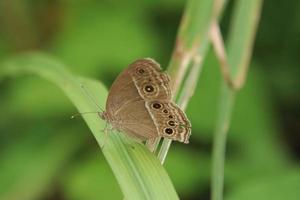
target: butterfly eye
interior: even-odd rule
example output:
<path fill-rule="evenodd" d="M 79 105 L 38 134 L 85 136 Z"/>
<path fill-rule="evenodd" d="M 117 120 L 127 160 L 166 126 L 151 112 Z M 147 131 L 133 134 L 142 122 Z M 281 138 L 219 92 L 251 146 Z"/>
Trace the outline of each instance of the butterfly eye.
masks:
<path fill-rule="evenodd" d="M 171 128 L 167 128 L 163 130 L 165 131 L 164 132 L 169 135 L 173 134 L 173 129 Z"/>
<path fill-rule="evenodd" d="M 156 102 L 152 104 L 152 106 L 154 109 L 158 109 L 162 108 L 162 105 L 159 103 Z"/>
<path fill-rule="evenodd" d="M 175 122 L 171 120 L 167 122 L 169 123 L 168 124 L 171 126 L 175 126 Z"/>
<path fill-rule="evenodd" d="M 146 85 L 144 88 L 144 89 L 146 92 L 150 92 L 150 93 L 154 91 L 154 87 L 151 85 Z"/>

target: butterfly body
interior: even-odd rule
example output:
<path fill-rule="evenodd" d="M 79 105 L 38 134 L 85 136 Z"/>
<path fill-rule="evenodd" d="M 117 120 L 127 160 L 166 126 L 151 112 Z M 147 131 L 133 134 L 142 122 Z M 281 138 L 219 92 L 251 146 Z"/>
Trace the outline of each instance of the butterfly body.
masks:
<path fill-rule="evenodd" d="M 158 63 L 151 59 L 148 58 L 135 61 L 117 77 L 110 89 L 106 104 L 106 111 L 101 113 L 100 112 L 100 117 L 108 122 L 113 128 L 123 131 L 132 137 L 141 141 L 143 141 L 159 137 L 165 137 L 182 142 L 187 143 L 191 134 L 191 124 L 184 113 L 176 104 L 171 101 L 172 95 L 169 84 L 170 80 L 168 75 L 162 71 Z"/>

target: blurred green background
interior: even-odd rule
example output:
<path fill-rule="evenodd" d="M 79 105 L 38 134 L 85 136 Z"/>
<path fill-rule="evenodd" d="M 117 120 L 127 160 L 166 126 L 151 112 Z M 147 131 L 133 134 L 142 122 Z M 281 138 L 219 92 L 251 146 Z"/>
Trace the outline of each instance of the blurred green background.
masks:
<path fill-rule="evenodd" d="M 239 93 L 233 115 L 232 125 L 229 132 L 225 174 L 225 199 L 276 199 L 299 199 L 300 195 L 300 103 L 300 70 L 299 66 L 300 38 L 300 2 L 295 0 L 287 2 L 265 0 L 246 87 Z M 141 0 L 124 1 L 110 0 L 97 1 L 93 0 L 0 0 L 0 61 L 18 53 L 36 50 L 47 52 L 63 62 L 75 73 L 102 81 L 108 88 L 118 73 L 136 58 L 151 57 L 161 63 L 163 67 L 167 66 L 172 51 L 185 0 L 163 0 L 159 1 Z M 59 89 L 50 83 L 33 76 L 24 76 L 16 78 L 1 78 L 0 86 L 0 200 L 23 200 L 40 199 L 44 200 L 109 199 L 122 199 L 122 194 L 108 165 L 105 161 L 93 136 L 81 118 L 71 120 L 70 116 L 76 112 L 75 108 Z M 211 51 L 205 60 L 204 68 L 195 94 L 186 112 L 193 124 L 193 134 L 189 145 L 174 143 L 167 158 L 165 166 L 182 200 L 209 199 L 212 136 L 215 123 L 221 77 L 215 56 Z M 229 26 L 232 8 L 235 1 L 230 1 L 224 14 L 221 24 L 225 37 Z"/>

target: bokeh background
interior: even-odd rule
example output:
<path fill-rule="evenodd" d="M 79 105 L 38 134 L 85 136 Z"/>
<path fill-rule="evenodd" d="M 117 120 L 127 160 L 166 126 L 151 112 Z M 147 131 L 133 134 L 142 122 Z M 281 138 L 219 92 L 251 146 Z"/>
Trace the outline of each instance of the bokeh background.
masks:
<path fill-rule="evenodd" d="M 225 199 L 299 199 L 300 195 L 300 91 L 300 58 L 300 20 L 300 1 L 277 1 L 265 0 L 246 87 L 238 94 L 228 141 L 225 175 Z M 35 50 L 47 52 L 63 62 L 75 73 L 102 81 L 108 88 L 119 72 L 135 59 L 145 57 L 152 57 L 166 67 L 169 61 L 185 1 L 181 0 L 164 0 L 160 1 L 138 0 L 127 1 L 107 0 L 98 1 L 94 0 L 0 0 L 0 61 L 4 60 L 14 54 Z M 50 83 L 33 76 L 2 78 L 0 84 L 0 200 L 29 200 L 33 199 L 52 200 L 67 200 L 122 199 L 121 191 L 93 136 L 81 118 L 71 120 L 70 116 L 76 112 L 75 108 L 59 89 Z M 193 124 L 193 134 L 189 145 L 174 143 L 167 158 L 165 166 L 181 198 L 186 200 L 199 199 L 209 199 L 212 137 L 215 125 L 221 77 L 215 55 L 211 51 L 205 60 L 204 68 L 195 94 L 186 112 Z M 221 24 L 225 37 L 230 23 L 231 12 L 235 1 L 229 2 Z"/>

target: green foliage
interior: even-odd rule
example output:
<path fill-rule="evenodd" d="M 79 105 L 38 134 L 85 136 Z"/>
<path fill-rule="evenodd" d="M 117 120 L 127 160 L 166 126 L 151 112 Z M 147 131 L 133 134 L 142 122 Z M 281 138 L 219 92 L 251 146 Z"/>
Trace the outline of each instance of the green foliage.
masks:
<path fill-rule="evenodd" d="M 279 200 L 283 199 L 296 200 L 298 199 L 300 194 L 299 189 L 300 176 L 299 169 L 289 169 L 287 174 L 275 175 L 268 177 L 259 178 L 253 181 L 249 181 L 245 184 L 236 187 L 236 189 L 225 199 L 232 200 L 236 200 L 243 199 L 247 200 L 254 199 L 260 200 L 269 199 Z"/>
<path fill-rule="evenodd" d="M 105 136 L 101 130 L 104 124 L 96 115 L 85 115 L 84 119 L 90 122 L 87 126 L 80 117 L 71 120 L 70 116 L 77 112 L 76 107 L 82 112 L 98 110 L 77 84 L 83 82 L 89 92 L 96 98 L 99 105 L 104 108 L 107 91 L 103 85 L 90 79 L 74 76 L 69 70 L 79 75 L 99 79 L 108 87 L 120 71 L 136 58 L 145 57 L 153 57 L 166 68 L 185 1 L 133 1 L 132 3 L 116 1 L 41 1 L 36 2 L 30 1 L 14 1 L 14 4 L 0 5 L 0 58 L 2 62 L 0 69 L 0 199 L 122 199 L 124 194 L 130 199 L 139 198 L 146 193 L 160 192 L 156 195 L 172 195 L 177 199 L 177 192 L 181 199 L 198 198 L 207 199 L 211 173 L 211 146 L 220 97 L 219 88 L 222 79 L 218 67 L 218 62 L 211 51 L 207 54 L 200 79 L 195 93 L 187 109 L 187 114 L 192 121 L 193 131 L 190 145 L 174 143 L 170 150 L 163 169 L 154 157 L 145 151 L 143 147 L 118 134 L 111 134 L 105 143 Z M 280 199 L 295 200 L 300 196 L 299 163 L 291 154 L 291 145 L 287 142 L 288 132 L 283 129 L 283 123 L 278 114 L 278 102 L 285 98 L 289 105 L 296 105 L 298 93 L 294 90 L 299 85 L 297 48 L 298 14 L 293 18 L 293 7 L 297 8 L 298 3 L 293 3 L 286 8 L 273 1 L 266 1 L 254 56 L 245 86 L 237 96 L 228 137 L 225 167 L 225 199 Z M 242 14 L 234 17 L 237 29 L 229 29 L 228 49 L 232 58 L 241 57 L 240 39 L 249 33 L 249 24 L 241 21 L 245 19 Z M 16 55 L 16 51 L 27 51 L 33 47 L 56 57 L 52 58 L 39 53 L 31 57 Z M 29 45 L 20 47 L 10 34 L 14 27 L 22 27 L 24 21 L 30 25 L 14 31 L 20 40 L 25 42 Z M 28 39 L 24 33 L 25 29 L 34 29 L 25 32 L 33 34 L 36 45 L 30 45 L 33 36 Z M 102 155 L 95 138 L 104 146 Z M 230 3 L 223 17 L 227 18 L 231 7 Z M 275 87 L 278 97 L 272 93 L 271 87 Z M 64 90 L 59 90 L 52 82 L 59 85 Z M 222 22 L 224 30 L 228 29 L 227 24 Z M 240 1 L 247 5 L 254 1 Z M 95 135 L 91 134 L 87 127 L 92 128 Z M 241 6 L 244 11 L 250 6 Z M 67 66 L 67 70 L 62 66 L 61 61 Z M 15 13 L 22 9 L 22 15 Z M 34 74 L 38 74 L 43 78 L 38 78 Z M 23 72 L 29 75 L 22 77 Z M 45 78 L 53 81 L 45 82 Z"/>
<path fill-rule="evenodd" d="M 123 197 L 121 192 L 117 184 L 117 182 L 112 174 L 110 169 L 104 159 L 101 159 L 101 156 L 97 155 L 93 155 L 86 158 L 82 158 L 80 162 L 76 162 L 72 163 L 71 171 L 67 171 L 63 178 L 62 185 L 64 191 L 67 199 L 81 200 L 82 199 L 91 200 L 96 199 L 100 199 L 104 197 L 109 197 L 112 199 L 120 199 Z M 102 183 L 105 182 L 105 184 Z"/>
<path fill-rule="evenodd" d="M 84 115 L 83 117 L 93 133 L 114 173 L 122 190 L 125 197 L 129 199 L 176 199 L 177 195 L 169 178 L 165 171 L 156 158 L 146 149 L 144 145 L 136 143 L 125 137 L 125 134 L 111 133 L 105 136 L 103 133 L 104 123 L 96 113 L 92 116 Z M 103 107 L 106 97 L 106 90 L 100 83 L 79 78 L 73 75 L 64 68 L 64 66 L 50 58 L 41 54 L 30 54 L 17 57 L 7 61 L 2 66 L 2 74 L 7 75 L 15 75 L 19 73 L 30 73 L 38 75 L 47 80 L 51 81 L 63 90 L 80 112 L 92 111 L 98 109 L 80 86 L 88 87 L 91 95 L 99 102 L 99 106 Z"/>

